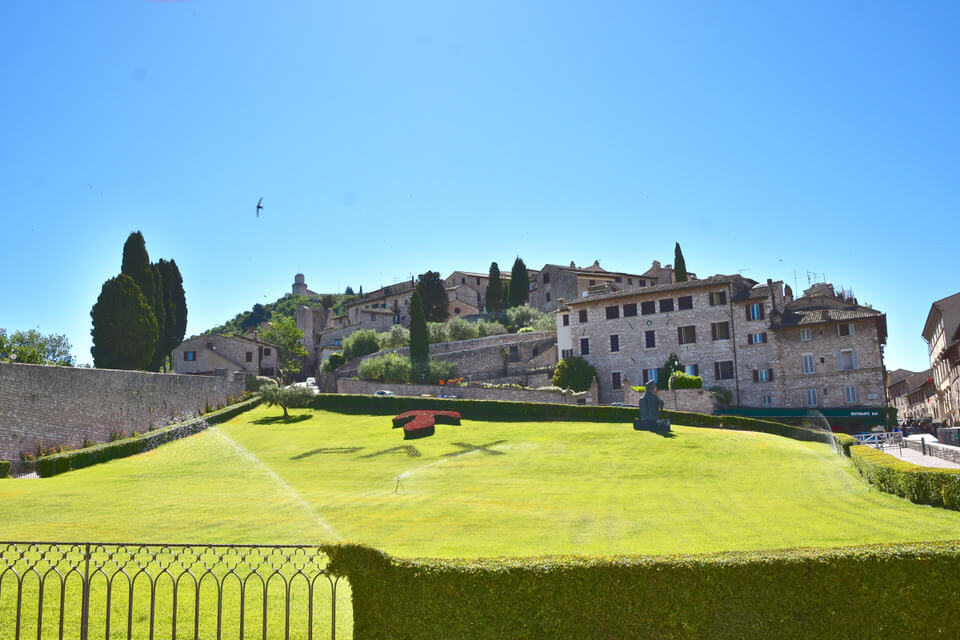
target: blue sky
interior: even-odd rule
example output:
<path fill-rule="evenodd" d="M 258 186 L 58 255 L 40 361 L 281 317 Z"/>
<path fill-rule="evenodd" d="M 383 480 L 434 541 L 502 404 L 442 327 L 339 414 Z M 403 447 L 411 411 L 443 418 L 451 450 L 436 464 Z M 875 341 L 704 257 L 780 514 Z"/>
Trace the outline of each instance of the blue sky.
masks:
<path fill-rule="evenodd" d="M 518 253 L 530 267 L 573 261 L 625 271 L 644 271 L 653 259 L 672 263 L 674 242 L 681 242 L 689 269 L 701 275 L 732 273 L 804 286 L 813 271 L 889 314 L 888 368 L 929 366 L 920 331 L 931 302 L 960 290 L 956 258 L 960 95 L 957 3 L 565 2 L 265 2 L 189 1 L 65 1 L 0 4 L 0 123 L 0 187 L 3 203 L 0 252 L 0 327 L 66 333 L 80 362 L 90 362 L 89 311 L 104 281 L 119 272 L 122 245 L 130 231 L 142 230 L 152 259 L 176 258 L 184 277 L 189 310 L 188 334 L 201 332 L 254 305 L 284 295 L 300 270 L 313 290 L 371 289 L 425 271 L 486 270 L 493 259 L 507 270 Z M 265 209 L 258 220 L 253 207 L 262 195 Z"/>

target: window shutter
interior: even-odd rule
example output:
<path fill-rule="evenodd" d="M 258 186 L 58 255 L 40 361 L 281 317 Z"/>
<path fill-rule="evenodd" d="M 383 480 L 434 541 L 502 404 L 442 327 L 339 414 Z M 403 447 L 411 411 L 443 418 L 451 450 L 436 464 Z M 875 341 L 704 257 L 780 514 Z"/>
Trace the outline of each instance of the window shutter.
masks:
<path fill-rule="evenodd" d="M 765 305 L 761 303 L 761 304 L 758 305 L 759 309 L 759 315 L 760 319 L 764 319 L 765 315 Z"/>
<path fill-rule="evenodd" d="M 693 375 L 695 376 L 699 376 L 699 368 L 697 364 L 694 364 L 693 367 L 693 371 L 694 371 Z"/>
<path fill-rule="evenodd" d="M 769 381 L 773 381 L 774 377 L 774 371 L 771 367 L 768 371 Z"/>
<path fill-rule="evenodd" d="M 720 367 L 718 362 L 714 362 L 714 369 L 715 379 L 720 379 Z"/>
<path fill-rule="evenodd" d="M 751 308 L 751 304 L 750 306 L 749 304 L 745 306 L 746 318 L 749 321 L 751 318 L 750 310 Z"/>
<path fill-rule="evenodd" d="M 853 351 L 852 352 L 852 365 L 853 369 L 858 369 L 858 364 L 857 351 L 855 350 Z"/>
<path fill-rule="evenodd" d="M 757 370 L 753 370 L 753 381 L 756 383 L 760 382 L 759 381 L 759 371 Z"/>
<path fill-rule="evenodd" d="M 837 368 L 838 370 L 842 370 L 842 352 L 837 352 L 836 355 L 837 364 Z"/>
<path fill-rule="evenodd" d="M 711 336 L 713 341 L 717 340 L 717 333 L 718 335 L 717 327 L 716 323 L 712 323 L 711 326 Z"/>
<path fill-rule="evenodd" d="M 680 327 L 677 328 L 678 334 L 678 344 L 683 344 L 683 341 L 682 328 Z"/>
<path fill-rule="evenodd" d="M 763 333 L 762 334 L 762 341 L 765 345 L 767 343 L 768 339 L 767 333 L 765 332 Z"/>
<path fill-rule="evenodd" d="M 692 342 L 696 343 L 696 327 L 692 325 L 691 330 L 691 334 Z"/>

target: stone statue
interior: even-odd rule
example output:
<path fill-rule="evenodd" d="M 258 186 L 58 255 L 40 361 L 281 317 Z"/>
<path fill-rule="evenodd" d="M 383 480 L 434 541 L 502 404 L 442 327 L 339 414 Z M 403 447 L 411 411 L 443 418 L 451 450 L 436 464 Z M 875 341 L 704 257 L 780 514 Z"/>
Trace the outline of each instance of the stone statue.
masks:
<path fill-rule="evenodd" d="M 651 380 L 644 385 L 646 389 L 644 395 L 640 397 L 638 405 L 640 417 L 634 420 L 634 426 L 635 430 L 647 430 L 661 432 L 670 432 L 670 424 L 668 419 L 659 419 L 659 412 L 664 405 L 664 401 L 656 394 L 657 388 L 655 381 Z"/>

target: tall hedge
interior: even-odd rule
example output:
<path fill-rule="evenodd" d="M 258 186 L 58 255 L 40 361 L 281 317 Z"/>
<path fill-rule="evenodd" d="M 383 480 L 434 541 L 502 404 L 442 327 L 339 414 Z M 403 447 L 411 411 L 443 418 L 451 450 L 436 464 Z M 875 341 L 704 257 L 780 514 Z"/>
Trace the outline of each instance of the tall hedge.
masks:
<path fill-rule="evenodd" d="M 960 616 L 956 615 L 960 592 L 960 541 L 866 546 L 831 549 L 795 549 L 703 555 L 657 556 L 500 558 L 484 560 L 399 559 L 358 544 L 335 544 L 322 546 L 331 558 L 330 571 L 348 577 L 353 595 L 354 637 L 370 639 L 456 638 L 460 639 L 577 638 L 685 639 L 690 638 L 785 639 L 897 638 L 905 640 L 960 637 Z"/>
<path fill-rule="evenodd" d="M 854 465 L 868 481 L 882 491 L 903 497 L 915 503 L 954 508 L 960 508 L 960 469 L 944 469 L 919 466 L 902 460 L 865 445 L 854 445 L 849 447 L 849 454 Z"/>
<path fill-rule="evenodd" d="M 10 461 L 0 460 L 0 478 L 4 478 L 9 477 L 9 473 L 11 465 Z"/>

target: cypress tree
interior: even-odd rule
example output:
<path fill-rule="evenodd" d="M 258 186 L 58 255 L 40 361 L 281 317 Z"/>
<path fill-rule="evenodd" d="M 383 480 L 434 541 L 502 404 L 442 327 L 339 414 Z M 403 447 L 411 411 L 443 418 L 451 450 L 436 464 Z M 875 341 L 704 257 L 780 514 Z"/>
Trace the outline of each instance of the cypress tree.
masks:
<path fill-rule="evenodd" d="M 157 347 L 158 333 L 157 321 L 146 299 L 132 278 L 121 274 L 105 282 L 97 301 L 91 310 L 92 326 L 91 334 L 93 343 L 91 350 L 95 366 L 99 368 L 130 369 L 142 370 L 149 364 Z"/>
<path fill-rule="evenodd" d="M 121 273 L 131 277 L 152 308 L 155 294 L 155 287 L 154 278 L 142 233 L 138 231 L 130 234 L 123 247 Z"/>
<path fill-rule="evenodd" d="M 488 284 L 485 294 L 485 299 L 486 311 L 489 313 L 501 310 L 501 299 L 503 291 L 503 286 L 498 265 L 495 261 L 490 264 Z"/>
<path fill-rule="evenodd" d="M 151 270 L 153 275 L 155 287 L 154 298 L 151 306 L 157 321 L 158 329 L 158 340 L 154 355 L 149 366 L 149 371 L 161 371 L 165 363 L 167 353 L 166 349 L 167 335 L 166 327 L 167 319 L 167 306 L 165 300 L 165 289 L 163 281 L 162 269 L 159 263 L 151 264 Z"/>
<path fill-rule="evenodd" d="M 410 306 L 410 338 L 411 382 L 421 382 L 424 378 L 428 367 L 429 351 L 429 340 L 427 328 L 427 323 L 419 290 L 415 289 L 411 297 Z"/>
<path fill-rule="evenodd" d="M 688 275 L 686 270 L 685 261 L 678 241 L 675 245 L 674 278 L 676 282 L 684 282 L 688 280 Z"/>
<path fill-rule="evenodd" d="M 500 308 L 499 310 L 504 311 L 510 306 L 510 294 L 511 280 L 501 280 L 502 284 L 502 291 L 501 295 Z"/>
<path fill-rule="evenodd" d="M 167 298 L 168 304 L 172 306 L 173 322 L 168 324 L 168 333 L 169 339 L 167 343 L 169 347 L 168 354 L 183 341 L 187 324 L 187 308 L 182 277 L 175 260 L 169 260 L 169 277 L 164 280 L 170 280 L 165 286 L 170 287 L 170 293 Z"/>
<path fill-rule="evenodd" d="M 420 293 L 423 310 L 427 321 L 432 322 L 443 322 L 447 320 L 449 313 L 449 303 L 445 286 L 439 272 L 427 271 L 419 276 L 416 288 Z"/>
<path fill-rule="evenodd" d="M 521 306 L 527 303 L 529 295 L 529 278 L 527 269 L 522 259 L 518 256 L 516 259 L 511 272 L 511 281 L 509 298 L 511 307 Z"/>

